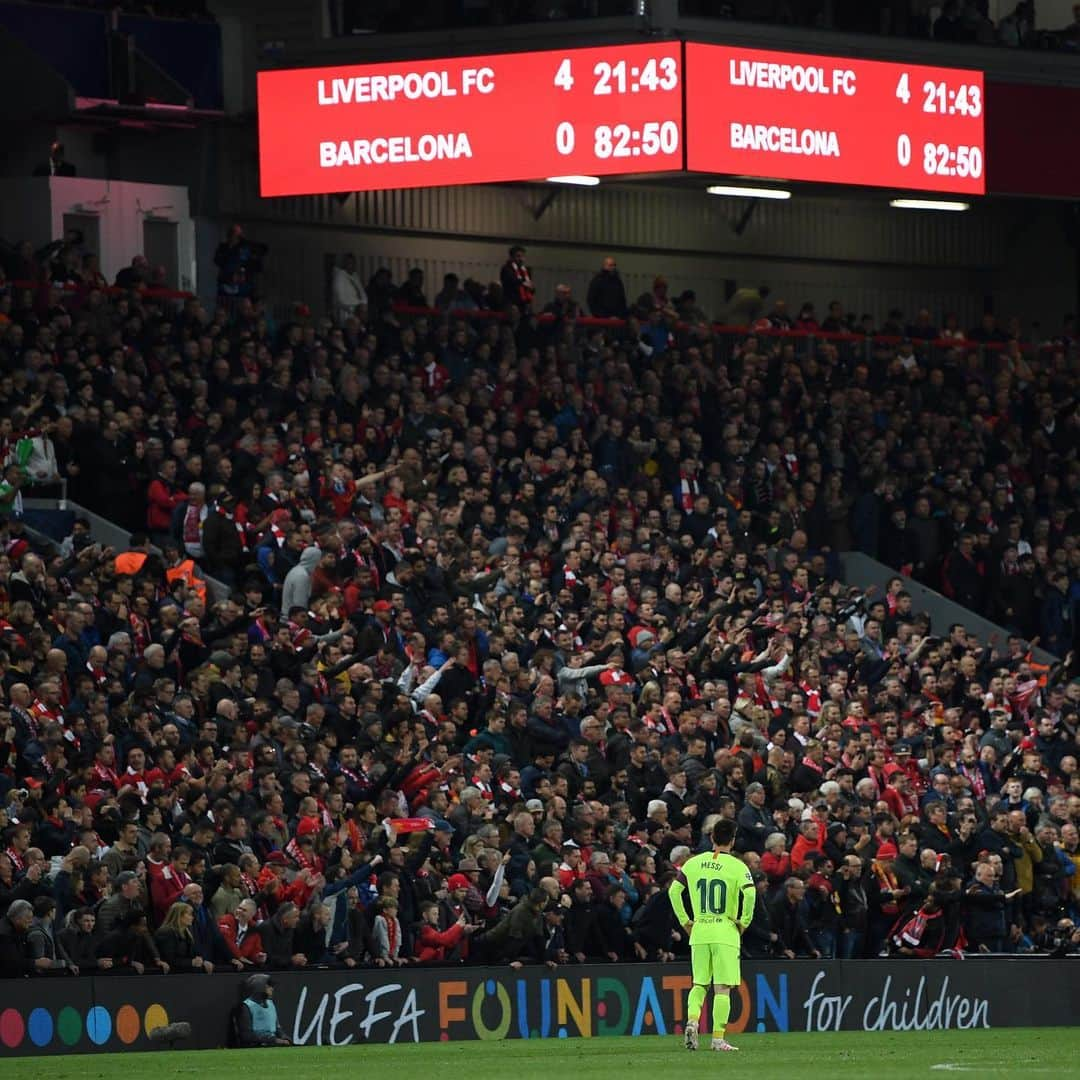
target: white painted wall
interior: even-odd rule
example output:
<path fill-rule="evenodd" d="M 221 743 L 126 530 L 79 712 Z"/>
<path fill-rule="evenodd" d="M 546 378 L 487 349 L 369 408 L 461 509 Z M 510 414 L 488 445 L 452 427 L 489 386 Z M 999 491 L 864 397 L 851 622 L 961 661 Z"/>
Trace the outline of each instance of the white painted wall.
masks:
<path fill-rule="evenodd" d="M 196 291 L 197 280 L 194 224 L 190 212 L 187 187 L 112 181 L 80 177 L 22 178 L 0 180 L 0 232 L 11 241 L 31 240 L 38 247 L 62 236 L 64 215 L 71 213 L 89 213 L 99 217 L 101 250 L 97 253 L 103 273 L 111 282 L 122 267 L 129 265 L 134 255 L 142 253 L 144 220 L 151 211 L 156 218 L 176 223 L 177 229 L 178 265 L 175 269 L 174 283 L 179 289 Z"/>

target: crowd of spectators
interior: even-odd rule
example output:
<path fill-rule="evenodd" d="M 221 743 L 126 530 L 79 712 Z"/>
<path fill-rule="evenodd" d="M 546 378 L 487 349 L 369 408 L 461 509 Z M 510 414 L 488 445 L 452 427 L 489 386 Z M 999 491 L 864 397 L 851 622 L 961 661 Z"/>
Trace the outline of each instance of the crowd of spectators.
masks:
<path fill-rule="evenodd" d="M 257 295 L 225 295 L 216 311 L 142 287 L 0 290 L 0 707 L 0 974 L 486 962 L 506 964 L 669 959 L 686 951 L 664 887 L 719 816 L 733 818 L 761 897 L 743 944 L 753 957 L 1076 951 L 1080 894 L 1080 683 L 1073 654 L 1078 584 L 1077 350 L 1072 325 L 1037 349 L 991 316 L 969 331 L 892 311 L 880 328 L 832 303 L 820 323 L 810 303 L 794 314 L 764 287 L 736 292 L 724 316 L 737 333 L 715 332 L 690 291 L 669 298 L 666 280 L 629 301 L 612 257 L 587 290 L 590 314 L 625 320 L 595 325 L 566 285 L 544 306 L 523 248 L 516 245 L 492 286 L 448 278 L 431 308 L 421 270 L 397 286 L 384 269 L 362 284 L 351 262 L 334 279 L 334 321 L 303 313 L 277 324 Z M 72 495 L 132 530 L 126 551 L 103 549 L 80 518 L 57 553 L 44 548 L 21 520 L 22 492 L 46 446 Z M 898 573 L 867 594 L 841 583 L 836 554 L 857 545 L 1003 619 L 1006 637 L 980 641 L 962 625 L 931 626 Z M 1039 665 L 1030 648 L 1037 631 L 1060 662 Z"/>
<path fill-rule="evenodd" d="M 204 0 L 31 0 L 31 2 L 51 6 L 67 6 L 134 15 L 139 15 L 188 20 L 209 21 L 215 18 Z"/>
<path fill-rule="evenodd" d="M 971 44 L 1031 49 L 1076 49 L 1080 42 L 1080 6 L 1073 6 L 1073 20 L 1065 26 L 1047 25 L 1045 12 L 1038 12 L 1033 0 L 1022 0 L 1001 7 L 998 19 L 992 18 L 990 0 L 944 0 L 936 5 L 917 0 L 904 3 L 866 3 L 861 0 L 837 0 L 827 5 L 820 0 L 778 0 L 773 4 L 752 0 L 717 3 L 713 0 L 682 0 L 680 7 L 684 14 L 740 18 L 821 29 L 926 39 L 951 44 Z"/>
<path fill-rule="evenodd" d="M 1072 21 L 1064 26 L 1046 25 L 1045 15 L 1037 19 L 1036 5 L 1030 0 L 1021 0 L 1006 8 L 996 21 L 991 17 L 989 0 L 946 0 L 936 5 L 917 0 L 870 3 L 861 0 L 703 0 L 680 0 L 678 11 L 681 17 L 745 21 L 853 33 L 929 39 L 950 44 L 994 45 L 1012 48 L 1074 50 L 1080 46 L 1080 5 L 1074 6 Z M 648 15 L 650 5 L 642 0 L 452 0 L 426 5 L 423 12 L 403 8 L 387 0 L 360 3 L 356 0 L 337 0 L 331 5 L 333 34 L 422 32 L 452 27 L 491 27 L 523 23 L 572 21 L 607 17 Z"/>

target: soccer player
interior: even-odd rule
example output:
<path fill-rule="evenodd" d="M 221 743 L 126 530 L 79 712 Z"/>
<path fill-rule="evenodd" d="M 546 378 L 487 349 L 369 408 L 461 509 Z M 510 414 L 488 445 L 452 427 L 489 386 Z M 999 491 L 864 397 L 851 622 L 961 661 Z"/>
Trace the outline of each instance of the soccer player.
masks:
<path fill-rule="evenodd" d="M 724 1037 L 730 1013 L 730 990 L 741 983 L 740 956 L 741 935 L 752 920 L 755 903 L 755 888 L 751 872 L 744 862 L 731 853 L 737 826 L 733 820 L 720 819 L 712 830 L 713 852 L 695 855 L 685 863 L 669 887 L 669 898 L 679 921 L 684 927 L 690 941 L 693 984 L 689 994 L 684 1044 L 688 1050 L 698 1050 L 699 1020 L 710 982 L 714 991 L 712 1011 L 713 1026 L 712 1051 L 737 1051 Z"/>

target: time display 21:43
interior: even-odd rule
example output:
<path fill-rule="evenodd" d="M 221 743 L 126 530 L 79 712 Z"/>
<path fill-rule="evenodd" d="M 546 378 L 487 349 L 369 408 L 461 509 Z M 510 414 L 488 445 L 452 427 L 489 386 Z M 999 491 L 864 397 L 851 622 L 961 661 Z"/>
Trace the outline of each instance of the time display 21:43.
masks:
<path fill-rule="evenodd" d="M 945 115 L 957 115 L 976 118 L 982 115 L 983 106 L 981 86 L 973 84 L 961 84 L 954 87 L 944 81 L 936 80 L 925 80 L 922 85 L 922 112 L 927 113 Z M 910 102 L 913 93 L 908 73 L 904 72 L 899 78 L 896 89 L 896 97 L 906 105 Z"/>

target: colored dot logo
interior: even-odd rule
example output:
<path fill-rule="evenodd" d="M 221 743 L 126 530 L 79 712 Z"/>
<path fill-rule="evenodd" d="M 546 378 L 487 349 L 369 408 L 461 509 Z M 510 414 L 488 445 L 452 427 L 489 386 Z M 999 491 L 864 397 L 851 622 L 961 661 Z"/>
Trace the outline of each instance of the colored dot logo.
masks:
<path fill-rule="evenodd" d="M 156 1027 L 168 1025 L 169 1021 L 168 1015 L 164 1007 L 159 1004 L 153 1004 L 147 1008 L 144 1021 L 145 1031 L 148 1036 Z"/>
<path fill-rule="evenodd" d="M 101 1046 L 107 1042 L 112 1032 L 112 1020 L 107 1010 L 101 1006 L 94 1006 L 88 1011 L 86 1027 L 89 1038 L 96 1045 Z"/>
<path fill-rule="evenodd" d="M 169 1023 L 168 1013 L 162 1004 L 153 1003 L 142 1014 L 135 1005 L 127 1004 L 118 1007 L 113 1014 L 104 1006 L 94 1005 L 84 1014 L 72 1005 L 63 1006 L 55 1015 L 44 1007 L 34 1007 L 26 1017 L 18 1010 L 10 1007 L 0 1011 L 0 1044 L 12 1051 L 27 1043 L 36 1048 L 45 1048 L 56 1042 L 65 1047 L 75 1047 L 86 1036 L 94 1046 L 104 1046 L 114 1039 L 126 1046 L 136 1043 L 142 1035 Z"/>
<path fill-rule="evenodd" d="M 138 1039 L 141 1028 L 141 1020 L 138 1010 L 130 1005 L 124 1005 L 116 1012 L 115 1025 L 116 1033 L 121 1042 L 128 1046 Z"/>
<path fill-rule="evenodd" d="M 60 1010 L 57 1020 L 57 1028 L 61 1042 L 68 1047 L 75 1045 L 81 1040 L 83 1028 L 81 1013 L 72 1006 L 65 1006 Z"/>
<path fill-rule="evenodd" d="M 25 1024 L 22 1016 L 15 1008 L 8 1008 L 0 1012 L 0 1039 L 6 1047 L 14 1049 L 22 1043 L 25 1035 Z"/>
<path fill-rule="evenodd" d="M 27 1029 L 30 1040 L 35 1047 L 41 1048 L 47 1046 L 52 1040 L 54 1032 L 54 1025 L 52 1016 L 48 1010 L 39 1007 L 32 1010 L 28 1018 Z"/>

